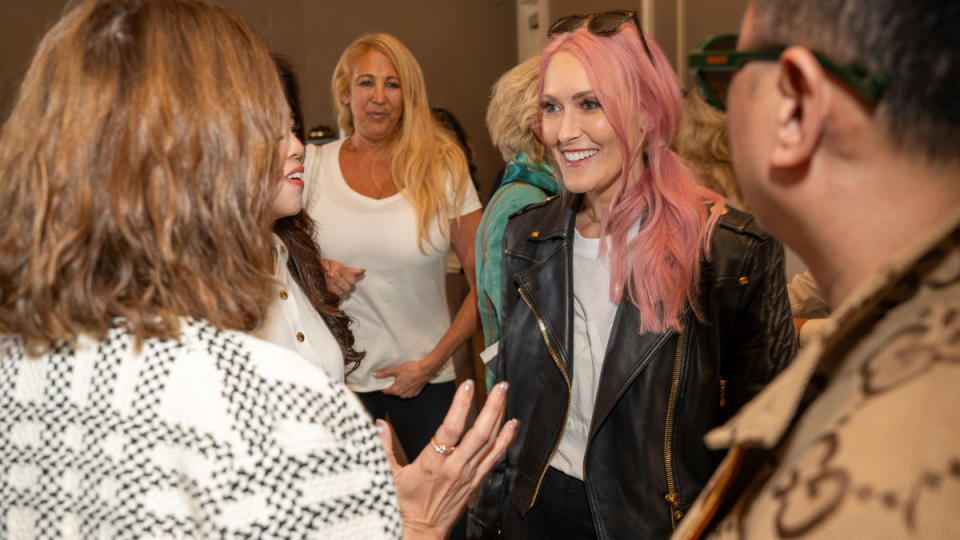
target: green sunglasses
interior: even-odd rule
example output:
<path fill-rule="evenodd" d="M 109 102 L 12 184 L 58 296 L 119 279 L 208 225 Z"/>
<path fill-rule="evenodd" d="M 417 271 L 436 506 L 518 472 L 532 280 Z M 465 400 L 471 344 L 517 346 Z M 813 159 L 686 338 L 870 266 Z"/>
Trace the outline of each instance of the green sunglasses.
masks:
<path fill-rule="evenodd" d="M 735 51 L 738 34 L 724 34 L 711 37 L 700 44 L 688 58 L 691 73 L 704 100 L 721 111 L 726 109 L 727 91 L 734 74 L 748 62 L 755 60 L 776 61 L 787 47 L 778 47 L 753 51 Z M 878 102 L 887 83 L 886 77 L 878 73 L 870 73 L 863 64 L 855 62 L 844 65 L 837 64 L 819 53 L 813 53 L 824 69 L 837 77 L 869 104 L 874 105 Z"/>

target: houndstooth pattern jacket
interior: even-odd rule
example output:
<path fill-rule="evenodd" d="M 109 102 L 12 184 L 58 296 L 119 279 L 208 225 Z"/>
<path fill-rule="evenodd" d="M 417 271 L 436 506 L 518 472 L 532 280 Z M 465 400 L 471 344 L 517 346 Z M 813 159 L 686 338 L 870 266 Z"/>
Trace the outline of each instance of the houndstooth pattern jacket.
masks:
<path fill-rule="evenodd" d="M 27 357 L 19 337 L 0 337 L 0 538 L 202 538 L 222 537 L 293 538 L 400 538 L 402 529 L 390 468 L 374 428 L 353 395 L 342 384 L 331 382 L 322 371 L 292 352 L 237 332 L 218 330 L 202 320 L 184 322 L 180 340 L 150 339 L 136 352 L 131 335 L 118 326 L 101 343 L 82 337 L 73 345 L 61 344 L 41 357 Z"/>

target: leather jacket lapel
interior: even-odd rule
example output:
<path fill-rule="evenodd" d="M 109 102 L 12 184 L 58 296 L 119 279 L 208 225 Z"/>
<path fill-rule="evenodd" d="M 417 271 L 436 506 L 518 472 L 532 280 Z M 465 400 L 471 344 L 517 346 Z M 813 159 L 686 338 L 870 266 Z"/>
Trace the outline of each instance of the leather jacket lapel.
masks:
<path fill-rule="evenodd" d="M 544 326 L 540 329 L 555 351 L 569 373 L 572 373 L 572 363 L 569 352 L 572 346 L 572 302 L 564 302 L 561 309 L 544 306 L 539 300 L 558 297 L 557 290 L 566 291 L 560 294 L 572 298 L 572 281 L 570 272 L 569 243 L 564 239 L 543 244 L 538 252 L 538 262 L 529 269 L 516 274 L 514 279 L 522 294 L 524 300 L 534 312 L 534 316 Z M 545 262 L 556 258 L 567 259 L 555 262 Z M 555 269 L 555 272 L 543 272 L 544 268 Z"/>
<path fill-rule="evenodd" d="M 540 223 L 541 228 L 526 236 L 526 246 L 535 246 L 532 250 L 524 249 L 534 260 L 528 267 L 514 275 L 514 284 L 522 289 L 526 301 L 544 327 L 540 329 L 546 335 L 568 373 L 572 373 L 572 360 L 571 356 L 573 333 L 572 230 L 582 195 L 563 192 L 559 195 L 562 199 L 562 204 L 553 208 Z M 548 305 L 542 305 L 545 300 Z"/>
<path fill-rule="evenodd" d="M 625 297 L 618 307 L 609 342 L 602 367 L 588 440 L 592 439 L 596 429 L 603 421 L 623 394 L 655 355 L 677 332 L 671 330 L 664 333 L 651 333 L 639 334 L 639 312 Z"/>

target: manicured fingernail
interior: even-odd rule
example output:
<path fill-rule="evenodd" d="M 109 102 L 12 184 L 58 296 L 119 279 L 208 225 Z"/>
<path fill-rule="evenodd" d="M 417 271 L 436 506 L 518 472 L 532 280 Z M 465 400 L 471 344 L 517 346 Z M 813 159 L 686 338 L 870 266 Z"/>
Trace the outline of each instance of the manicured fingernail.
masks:
<path fill-rule="evenodd" d="M 515 419 L 510 420 L 507 427 L 510 429 L 515 430 L 519 427 L 519 423 L 520 423 L 519 419 L 513 418 Z"/>
<path fill-rule="evenodd" d="M 386 427 L 385 421 L 381 419 L 377 419 L 375 422 L 376 430 L 377 428 L 378 433 L 382 434 L 385 431 Z"/>
<path fill-rule="evenodd" d="M 507 390 L 509 386 L 507 382 L 504 381 L 497 384 L 496 392 L 500 395 L 506 394 Z"/>
<path fill-rule="evenodd" d="M 471 380 L 466 380 L 462 385 L 462 389 L 463 393 L 468 394 L 473 392 L 474 386 L 474 382 Z"/>

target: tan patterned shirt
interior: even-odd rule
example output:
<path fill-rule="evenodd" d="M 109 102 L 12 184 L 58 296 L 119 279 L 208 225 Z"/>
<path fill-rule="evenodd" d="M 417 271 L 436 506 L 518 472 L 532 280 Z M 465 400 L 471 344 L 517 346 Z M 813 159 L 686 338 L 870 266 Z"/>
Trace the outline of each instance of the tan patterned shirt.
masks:
<path fill-rule="evenodd" d="M 823 331 L 776 380 L 727 424 L 706 436 L 709 446 L 732 449 L 678 529 L 673 538 L 695 538 L 706 528 L 714 538 L 960 538 L 960 226 L 959 212 L 861 285 L 828 321 Z M 710 515 L 718 516 L 710 526 Z"/>

